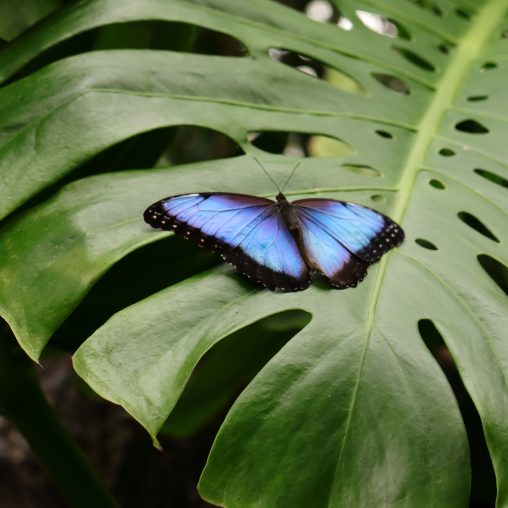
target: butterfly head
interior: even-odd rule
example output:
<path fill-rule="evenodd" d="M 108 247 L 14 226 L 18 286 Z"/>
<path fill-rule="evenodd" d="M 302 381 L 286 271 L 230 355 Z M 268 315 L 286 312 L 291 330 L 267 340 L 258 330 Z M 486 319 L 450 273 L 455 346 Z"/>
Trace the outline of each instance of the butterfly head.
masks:
<path fill-rule="evenodd" d="M 287 200 L 285 196 L 282 192 L 279 192 L 276 197 L 277 204 L 278 203 L 282 203 L 287 202 Z"/>

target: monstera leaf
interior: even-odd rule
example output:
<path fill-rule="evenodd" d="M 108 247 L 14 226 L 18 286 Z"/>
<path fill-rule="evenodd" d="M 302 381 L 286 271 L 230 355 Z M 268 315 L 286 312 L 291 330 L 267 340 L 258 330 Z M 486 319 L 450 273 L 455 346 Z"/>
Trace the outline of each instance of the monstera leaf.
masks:
<path fill-rule="evenodd" d="M 142 223 L 142 210 L 161 197 L 185 192 L 226 191 L 272 196 L 276 191 L 252 160 L 255 155 L 280 182 L 292 171 L 294 158 L 267 153 L 250 141 L 254 132 L 303 133 L 338 141 L 341 153 L 316 151 L 304 160 L 285 192 L 290 198 L 314 195 L 359 202 L 374 207 L 401 223 L 408 237 L 402 246 L 383 258 L 356 289 L 337 291 L 316 283 L 303 293 L 279 294 L 256 288 L 223 266 L 203 271 L 203 264 L 193 264 L 176 283 L 114 314 L 81 345 L 73 358 L 76 371 L 99 395 L 124 407 L 154 438 L 174 409 L 198 362 L 218 343 L 271 317 L 280 334 L 292 327 L 298 332 L 269 353 L 259 331 L 259 351 L 250 339 L 251 358 L 237 356 L 247 370 L 256 364 L 257 374 L 237 398 L 218 433 L 199 485 L 202 496 L 216 505 L 231 507 L 292 507 L 359 506 L 456 507 L 468 505 L 470 468 L 467 436 L 451 387 L 421 337 L 426 325 L 441 334 L 480 416 L 497 479 L 499 506 L 508 506 L 508 350 L 506 328 L 507 156 L 508 0 L 448 0 L 438 3 L 403 0 L 336 0 L 340 24 L 319 23 L 275 2 L 219 0 L 92 0 L 69 5 L 1 49 L 0 72 L 7 85 L 0 91 L 0 180 L 3 190 L 0 208 L 5 221 L 0 232 L 0 311 L 29 357 L 37 359 L 52 336 L 110 267 L 136 248 L 167 237 Z M 136 135 L 167 126 L 196 125 L 219 131 L 238 143 L 244 156 L 167 168 L 104 173 L 73 181 L 73 170 L 101 151 Z M 233 57 L 151 50 L 97 50 L 55 61 L 38 70 L 37 62 L 72 37 L 102 26 L 150 20 L 202 27 L 233 36 L 247 48 L 243 56 Z M 168 257 L 157 270 L 177 274 L 188 260 L 185 241 L 160 242 Z M 272 56 L 301 55 L 326 67 L 328 79 L 313 78 Z M 235 370 L 236 355 L 219 357 L 216 372 Z M 145 276 L 142 270 L 130 274 L 132 280 Z"/>

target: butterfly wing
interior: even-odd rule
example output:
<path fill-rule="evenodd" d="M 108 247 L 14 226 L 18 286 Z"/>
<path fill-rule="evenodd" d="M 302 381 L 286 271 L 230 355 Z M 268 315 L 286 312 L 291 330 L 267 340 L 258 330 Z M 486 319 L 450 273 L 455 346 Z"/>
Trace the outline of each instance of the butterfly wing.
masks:
<path fill-rule="evenodd" d="M 312 269 L 324 274 L 334 286 L 340 288 L 353 287 L 365 277 L 369 265 L 378 260 L 386 252 L 403 241 L 404 235 L 402 228 L 389 218 L 374 210 L 357 204 L 327 199 L 302 199 L 292 203 L 300 227 L 301 247 L 307 263 Z"/>
<path fill-rule="evenodd" d="M 145 221 L 154 227 L 172 231 L 211 251 L 220 253 L 225 260 L 233 264 L 241 273 L 273 290 L 294 291 L 305 289 L 310 283 L 309 271 L 300 253 L 297 245 L 275 203 L 268 199 L 248 195 L 228 193 L 202 193 L 180 195 L 167 198 L 151 205 L 144 213 Z"/>

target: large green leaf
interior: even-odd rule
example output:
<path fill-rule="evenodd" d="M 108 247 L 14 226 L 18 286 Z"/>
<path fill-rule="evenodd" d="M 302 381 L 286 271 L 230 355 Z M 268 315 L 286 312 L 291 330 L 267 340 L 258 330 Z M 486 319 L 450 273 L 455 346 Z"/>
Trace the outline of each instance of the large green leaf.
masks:
<path fill-rule="evenodd" d="M 156 19 L 194 24 L 236 36 L 249 50 L 243 58 L 126 50 L 94 52 L 59 61 L 0 90 L 0 183 L 5 190 L 1 205 L 3 217 L 101 151 L 138 133 L 169 126 L 197 125 L 221 131 L 237 142 L 248 156 L 169 169 L 105 174 L 70 183 L 34 207 L 8 217 L 0 231 L 0 310 L 25 350 L 34 359 L 100 276 L 114 263 L 137 247 L 166 236 L 146 228 L 140 217 L 145 206 L 165 195 L 202 190 L 223 190 L 273 196 L 273 189 L 251 160 L 258 155 L 276 179 L 282 180 L 295 164 L 286 156 L 268 156 L 248 142 L 249 132 L 284 131 L 319 134 L 339 139 L 351 146 L 348 156 L 306 159 L 289 185 L 288 196 L 320 195 L 370 204 L 402 223 L 407 235 L 404 245 L 383 259 L 356 290 L 334 291 L 317 283 L 301 294 L 278 294 L 256 289 L 223 268 L 199 274 L 118 312 L 85 341 L 74 357 L 76 371 L 103 397 L 121 405 L 148 430 L 154 439 L 174 407 L 200 358 L 222 339 L 266 317 L 295 308 L 309 313 L 312 320 L 265 365 L 233 405 L 218 435 L 199 486 L 205 499 L 227 507 L 268 506 L 466 506 L 468 496 L 469 464 L 466 434 L 451 389 L 418 332 L 418 320 L 431 319 L 441 333 L 481 417 L 498 483 L 498 506 L 508 505 L 508 430 L 508 348 L 503 340 L 506 325 L 506 296 L 479 261 L 492 258 L 500 267 L 507 263 L 506 198 L 506 103 L 508 0 L 440 2 L 434 9 L 405 0 L 336 1 L 338 8 L 355 24 L 351 32 L 316 22 L 270 1 L 94 1 L 77 3 L 1 50 L 0 67 L 6 80 L 43 51 L 76 34 L 111 23 Z M 270 47 L 308 55 L 341 72 L 340 87 L 304 75 L 268 58 Z M 361 23 L 357 10 L 378 13 L 398 27 L 398 39 L 373 32 Z"/>
<path fill-rule="evenodd" d="M 0 39 L 11 40 L 56 8 L 61 3 L 57 0 L 4 0 L 0 5 Z"/>

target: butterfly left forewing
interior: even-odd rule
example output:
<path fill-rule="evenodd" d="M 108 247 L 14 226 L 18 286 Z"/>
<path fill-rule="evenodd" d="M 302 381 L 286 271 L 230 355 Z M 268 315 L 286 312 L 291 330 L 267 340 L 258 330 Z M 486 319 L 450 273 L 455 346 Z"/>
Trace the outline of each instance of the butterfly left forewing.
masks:
<path fill-rule="evenodd" d="M 159 201 L 147 208 L 144 213 L 144 220 L 153 227 L 173 232 L 208 250 L 221 253 L 231 248 L 230 239 L 243 228 L 244 224 L 262 215 L 266 208 L 274 204 L 272 200 L 239 194 L 225 193 L 201 193 L 199 194 L 186 194 L 173 196 Z M 234 220 L 241 214 L 242 221 Z"/>
<path fill-rule="evenodd" d="M 296 244 L 281 216 L 276 205 L 272 200 L 247 195 L 227 193 L 204 193 L 202 194 L 188 194 L 170 197 L 153 204 L 144 213 L 145 221 L 154 227 L 172 231 L 209 250 L 220 253 L 225 260 L 233 264 L 241 273 L 271 289 L 278 289 L 282 291 L 294 291 L 304 289 L 310 284 L 309 273 Z"/>

